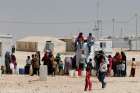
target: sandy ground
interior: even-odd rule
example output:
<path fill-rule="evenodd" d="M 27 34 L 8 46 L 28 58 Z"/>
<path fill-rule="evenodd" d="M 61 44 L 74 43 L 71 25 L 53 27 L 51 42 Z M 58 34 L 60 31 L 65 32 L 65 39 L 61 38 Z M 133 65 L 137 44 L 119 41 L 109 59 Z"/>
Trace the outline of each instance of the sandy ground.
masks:
<path fill-rule="evenodd" d="M 2 75 L 2 77 L 0 79 L 0 93 L 140 93 L 140 67 L 137 67 L 136 73 L 136 77 L 132 78 L 128 77 L 107 77 L 106 79 L 107 83 L 107 87 L 104 89 L 101 88 L 101 84 L 98 81 L 96 77 L 92 77 L 93 86 L 93 90 L 90 92 L 84 92 L 84 82 L 85 78 L 84 77 L 80 77 L 76 78 L 77 77 L 63 76 L 54 76 L 56 77 L 49 76 L 46 81 L 41 81 L 38 76 L 34 76 L 18 75 Z M 128 75 L 130 70 L 131 69 L 128 69 Z"/>

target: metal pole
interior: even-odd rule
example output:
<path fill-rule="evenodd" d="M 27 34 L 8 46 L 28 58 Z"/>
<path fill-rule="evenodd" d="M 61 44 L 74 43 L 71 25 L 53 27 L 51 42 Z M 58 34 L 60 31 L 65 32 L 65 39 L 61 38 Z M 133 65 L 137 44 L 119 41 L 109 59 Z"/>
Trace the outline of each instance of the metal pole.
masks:
<path fill-rule="evenodd" d="M 115 18 L 112 19 L 113 24 L 113 28 L 112 35 L 112 40 L 113 42 L 115 35 L 114 36 L 115 31 Z M 112 46 L 114 49 L 114 43 L 112 42 Z"/>
<path fill-rule="evenodd" d="M 113 28 L 112 35 L 112 39 L 114 37 L 115 27 L 115 18 L 112 19 L 113 24 Z"/>
<path fill-rule="evenodd" d="M 100 4 L 99 0 L 97 0 L 97 30 L 96 28 L 97 32 L 97 39 L 99 39 L 99 30 L 100 32 L 99 23 L 99 2 Z"/>
<path fill-rule="evenodd" d="M 138 14 L 137 13 L 135 14 L 136 20 L 136 34 L 135 32 L 136 36 L 135 34 L 136 44 L 136 51 L 138 49 L 137 45 L 138 41 L 137 43 L 138 35 Z"/>

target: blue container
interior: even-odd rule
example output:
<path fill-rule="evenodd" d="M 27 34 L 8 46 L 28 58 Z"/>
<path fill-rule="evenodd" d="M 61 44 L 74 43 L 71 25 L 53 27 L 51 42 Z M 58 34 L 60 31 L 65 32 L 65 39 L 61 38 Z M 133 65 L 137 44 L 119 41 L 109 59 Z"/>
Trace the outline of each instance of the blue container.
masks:
<path fill-rule="evenodd" d="M 19 68 L 19 74 L 25 74 L 25 69 L 23 68 Z"/>

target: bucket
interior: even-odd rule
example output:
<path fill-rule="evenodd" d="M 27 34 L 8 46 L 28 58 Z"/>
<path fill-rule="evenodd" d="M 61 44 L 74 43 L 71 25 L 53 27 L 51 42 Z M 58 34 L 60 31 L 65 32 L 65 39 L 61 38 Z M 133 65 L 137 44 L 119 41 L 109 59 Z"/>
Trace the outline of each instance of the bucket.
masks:
<path fill-rule="evenodd" d="M 25 74 L 25 72 L 24 68 L 19 68 L 19 74 L 23 74 L 21 75 Z"/>

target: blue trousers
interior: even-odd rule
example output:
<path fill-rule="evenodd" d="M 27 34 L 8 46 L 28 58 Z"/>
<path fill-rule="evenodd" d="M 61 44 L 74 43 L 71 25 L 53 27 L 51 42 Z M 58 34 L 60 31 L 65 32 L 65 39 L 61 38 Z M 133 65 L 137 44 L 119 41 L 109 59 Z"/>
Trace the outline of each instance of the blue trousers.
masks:
<path fill-rule="evenodd" d="M 104 81 L 106 74 L 106 72 L 100 72 L 99 70 L 98 79 L 102 84 L 102 88 L 104 88 L 106 84 L 106 82 Z"/>

